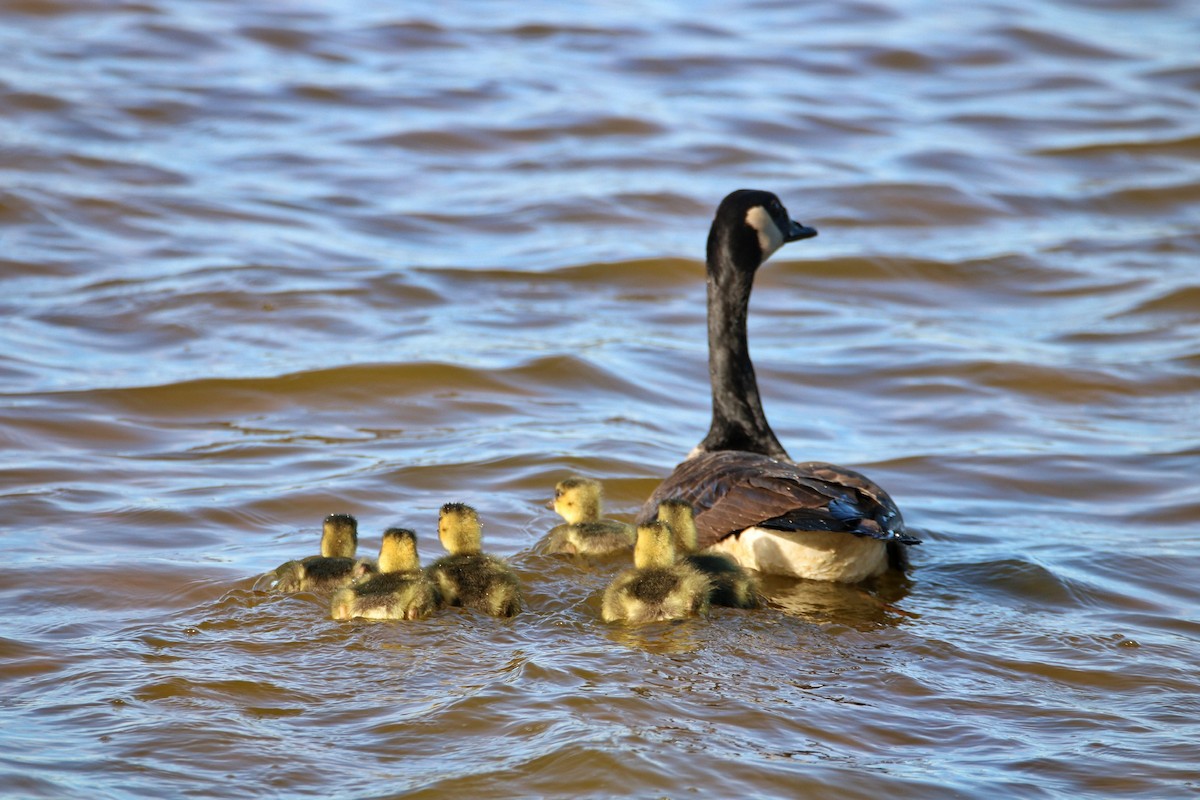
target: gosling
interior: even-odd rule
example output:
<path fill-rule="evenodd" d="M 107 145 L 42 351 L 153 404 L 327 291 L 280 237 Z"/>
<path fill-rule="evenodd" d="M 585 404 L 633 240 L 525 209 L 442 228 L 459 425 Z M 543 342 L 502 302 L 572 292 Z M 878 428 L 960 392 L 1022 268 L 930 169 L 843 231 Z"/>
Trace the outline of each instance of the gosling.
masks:
<path fill-rule="evenodd" d="M 707 613 L 710 604 L 711 582 L 708 577 L 689 565 L 677 562 L 674 542 L 669 527 L 659 520 L 637 527 L 637 540 L 634 550 L 634 568 L 621 573 L 605 591 L 602 604 L 602 617 L 607 622 L 619 621 L 634 624 L 676 619 Z"/>
<path fill-rule="evenodd" d="M 349 585 L 354 581 L 373 573 L 375 569 L 369 562 L 355 559 L 357 544 L 357 519 L 350 514 L 331 514 L 324 519 L 320 555 L 287 562 L 274 571 L 273 589 L 282 592 L 294 592 L 305 591 L 327 593 Z"/>
<path fill-rule="evenodd" d="M 337 620 L 360 618 L 382 620 L 413 620 L 425 618 L 442 607 L 441 591 L 420 568 L 415 532 L 394 527 L 386 530 L 383 536 L 378 564 L 379 573 L 368 579 L 337 591 L 331 600 L 331 617 Z"/>
<path fill-rule="evenodd" d="M 556 484 L 552 507 L 566 522 L 551 529 L 545 540 L 544 552 L 599 556 L 611 555 L 631 550 L 636 540 L 636 531 L 631 525 L 614 520 L 601 518 L 602 486 L 599 481 L 574 476 Z"/>
<path fill-rule="evenodd" d="M 669 526 L 683 562 L 708 576 L 713 586 L 709 601 L 714 605 L 746 609 L 759 608 L 762 603 L 760 590 L 757 579 L 729 556 L 717 553 L 697 553 L 697 530 L 692 506 L 683 500 L 668 499 L 658 505 L 657 519 Z"/>
<path fill-rule="evenodd" d="M 503 560 L 482 552 L 481 524 L 476 510 L 462 503 L 447 503 L 440 508 L 438 528 L 440 542 L 449 554 L 437 560 L 427 568 L 427 574 L 440 590 L 446 605 L 472 608 L 497 617 L 513 617 L 522 610 L 520 583 L 515 574 Z"/>

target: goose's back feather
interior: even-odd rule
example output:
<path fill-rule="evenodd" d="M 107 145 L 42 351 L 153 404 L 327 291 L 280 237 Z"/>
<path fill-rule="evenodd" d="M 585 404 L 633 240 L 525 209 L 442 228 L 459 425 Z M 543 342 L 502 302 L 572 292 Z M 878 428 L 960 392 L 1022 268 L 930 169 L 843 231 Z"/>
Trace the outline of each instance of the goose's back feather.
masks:
<path fill-rule="evenodd" d="M 920 541 L 905 533 L 901 514 L 889 496 L 871 480 L 854 471 L 822 462 L 794 463 L 753 452 L 724 450 L 698 453 L 677 466 L 673 473 L 661 483 L 639 512 L 638 524 L 655 518 L 660 501 L 676 498 L 690 503 L 695 511 L 698 546 L 702 550 L 726 537 L 751 527 L 791 531 L 821 531 L 840 532 L 911 545 Z"/>

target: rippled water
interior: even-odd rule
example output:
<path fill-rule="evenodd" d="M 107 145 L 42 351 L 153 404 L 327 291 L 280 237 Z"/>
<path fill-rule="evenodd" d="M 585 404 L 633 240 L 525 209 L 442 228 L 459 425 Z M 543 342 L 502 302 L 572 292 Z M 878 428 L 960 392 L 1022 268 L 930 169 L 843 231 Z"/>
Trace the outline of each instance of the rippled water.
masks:
<path fill-rule="evenodd" d="M 548 3 L 427 5 L 16 0 L 0 4 L 0 313 L 0 512 L 3 516 L 0 791 L 15 797 L 255 796 L 1176 797 L 1199 794 L 1200 569 L 1200 321 L 1200 18 L 1184 0 L 1057 2 L 660 3 L 589 9 Z M 771 581 L 772 609 L 626 631 L 599 622 L 598 595 L 610 573 L 529 551 L 554 521 L 542 504 L 558 479 L 577 471 L 605 479 L 614 515 L 630 515 L 708 426 L 702 247 L 715 202 L 735 187 L 773 189 L 821 238 L 789 246 L 761 271 L 751 311 L 751 341 L 769 418 L 792 455 L 861 467 L 890 491 L 924 542 L 909 574 L 854 587 Z M 451 611 L 414 624 L 333 623 L 319 598 L 255 593 L 259 573 L 315 549 L 322 516 L 337 510 L 359 515 L 368 552 L 391 523 L 417 528 L 430 561 L 437 507 L 451 499 L 479 507 L 491 549 L 509 558 L 527 585 L 529 612 L 507 622 Z"/>

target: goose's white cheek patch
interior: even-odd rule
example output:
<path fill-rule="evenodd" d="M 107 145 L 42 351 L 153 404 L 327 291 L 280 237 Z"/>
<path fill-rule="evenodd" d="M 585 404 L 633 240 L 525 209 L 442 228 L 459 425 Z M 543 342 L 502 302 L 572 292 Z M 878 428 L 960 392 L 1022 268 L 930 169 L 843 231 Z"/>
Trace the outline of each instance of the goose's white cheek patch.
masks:
<path fill-rule="evenodd" d="M 772 218 L 762 206 L 756 206 L 748 210 L 745 218 L 746 224 L 756 231 L 762 255 L 763 262 L 767 259 L 784 244 L 784 236 Z"/>

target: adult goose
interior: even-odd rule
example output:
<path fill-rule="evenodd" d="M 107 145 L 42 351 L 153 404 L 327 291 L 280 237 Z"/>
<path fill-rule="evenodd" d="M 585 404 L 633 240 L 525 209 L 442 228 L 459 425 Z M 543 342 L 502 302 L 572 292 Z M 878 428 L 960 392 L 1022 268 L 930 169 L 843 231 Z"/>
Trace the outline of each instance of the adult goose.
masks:
<path fill-rule="evenodd" d="M 792 220 L 777 196 L 767 191 L 739 190 L 728 195 L 718 207 L 707 241 L 707 303 L 710 371 L 713 415 L 708 434 L 641 507 L 639 525 L 654 519 L 663 500 L 683 500 L 694 508 L 699 548 L 730 555 L 742 565 L 765 573 L 828 581 L 856 582 L 906 565 L 905 547 L 920 541 L 906 533 L 899 509 L 883 489 L 860 473 L 825 462 L 793 462 L 770 428 L 763 410 L 747 342 L 747 315 L 755 271 L 784 243 L 814 237 L 818 231 Z"/>

